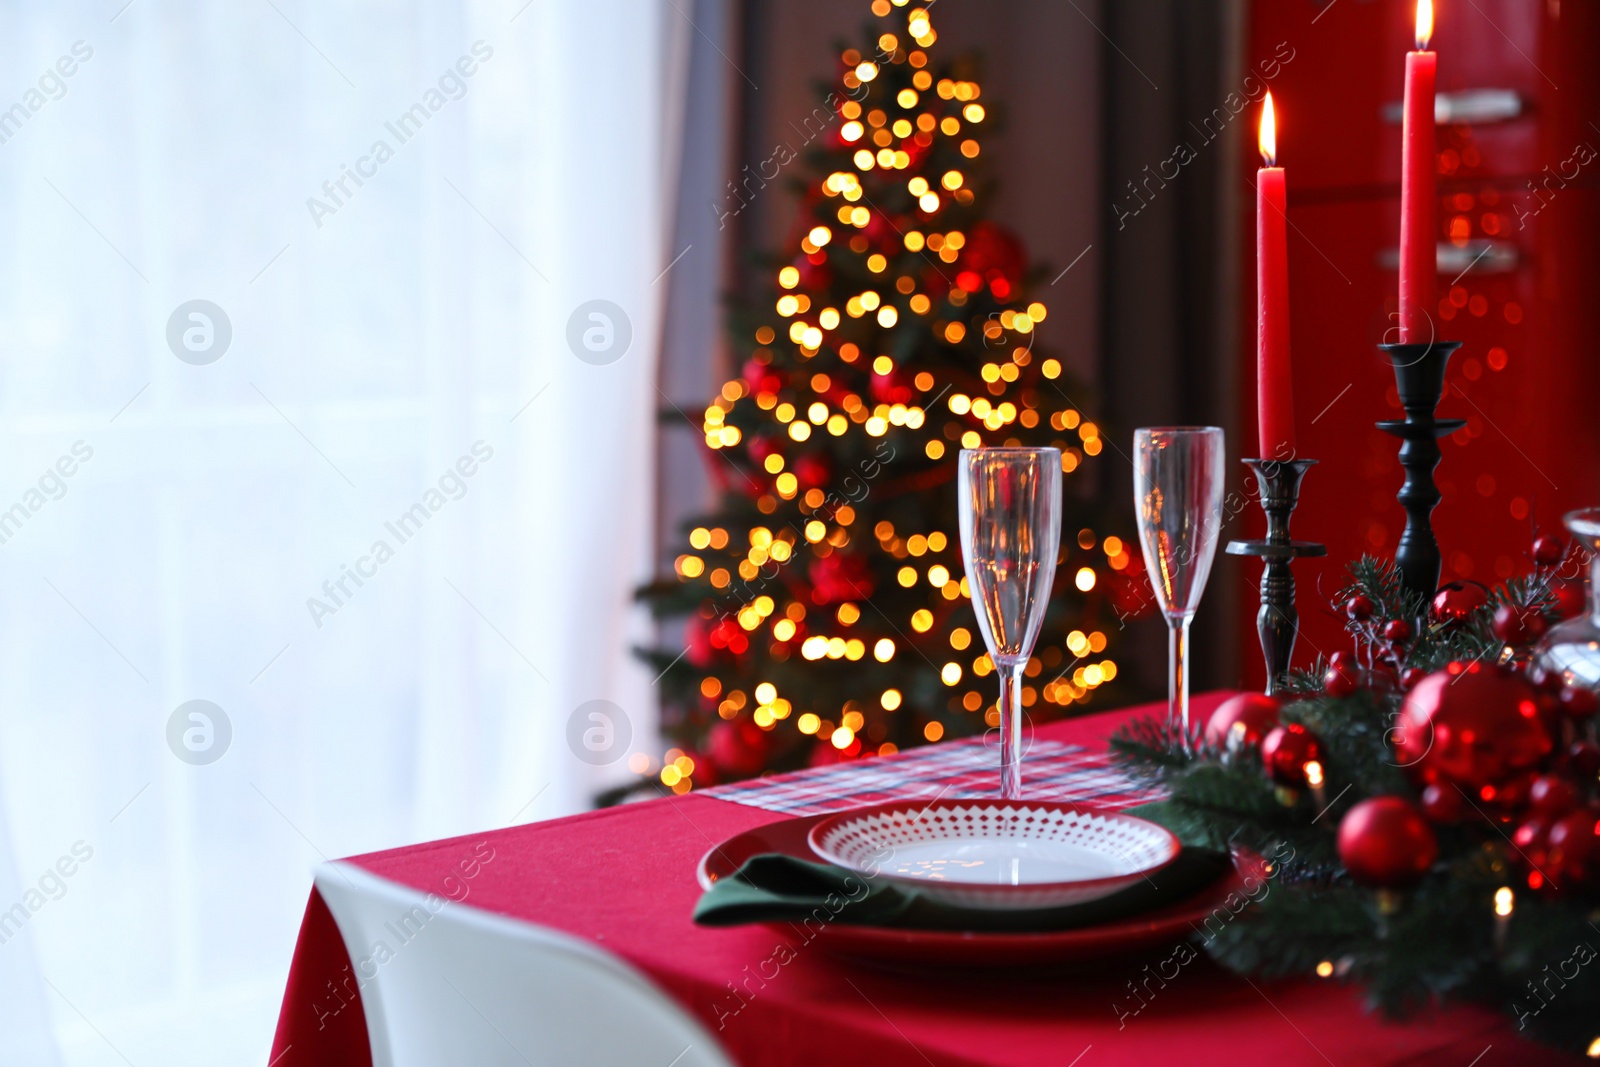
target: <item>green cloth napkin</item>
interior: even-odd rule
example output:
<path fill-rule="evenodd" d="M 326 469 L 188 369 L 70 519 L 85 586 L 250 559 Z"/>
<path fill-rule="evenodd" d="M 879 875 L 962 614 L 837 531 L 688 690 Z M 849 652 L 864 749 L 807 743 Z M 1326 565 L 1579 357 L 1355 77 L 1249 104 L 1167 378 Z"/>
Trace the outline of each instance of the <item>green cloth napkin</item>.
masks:
<path fill-rule="evenodd" d="M 984 932 L 1031 932 L 1054 931 L 1112 922 L 1171 905 L 1211 885 L 1233 868 L 1228 854 L 1216 850 L 1186 847 L 1172 864 L 1110 896 L 1079 904 L 1040 910 L 1004 911 L 963 907 L 935 900 L 916 890 L 903 888 L 838 867 L 779 854 L 755 855 L 730 876 L 722 878 L 701 896 L 693 913 L 696 924 L 719 927 L 753 923 L 809 920 L 887 927 Z"/>

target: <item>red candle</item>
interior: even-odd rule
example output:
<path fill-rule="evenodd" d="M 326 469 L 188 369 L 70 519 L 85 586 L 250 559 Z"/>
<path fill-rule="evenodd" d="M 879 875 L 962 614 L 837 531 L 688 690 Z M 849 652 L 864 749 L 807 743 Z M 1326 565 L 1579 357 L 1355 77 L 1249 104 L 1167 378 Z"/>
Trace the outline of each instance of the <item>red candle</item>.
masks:
<path fill-rule="evenodd" d="M 1258 434 L 1259 456 L 1264 459 L 1286 460 L 1295 456 L 1294 422 L 1289 351 L 1289 318 L 1287 252 L 1286 178 L 1284 169 L 1275 165 L 1276 147 L 1275 113 L 1270 92 L 1266 96 L 1260 125 L 1259 144 L 1264 166 L 1258 170 L 1257 193 L 1258 375 Z"/>
<path fill-rule="evenodd" d="M 1407 53 L 1404 94 L 1399 285 L 1400 338 L 1402 343 L 1428 343 L 1435 339 L 1433 314 L 1436 304 L 1437 264 L 1437 202 L 1435 168 L 1435 103 L 1436 53 L 1425 50 L 1433 30 L 1432 0 L 1418 0 L 1416 15 L 1416 51 Z"/>

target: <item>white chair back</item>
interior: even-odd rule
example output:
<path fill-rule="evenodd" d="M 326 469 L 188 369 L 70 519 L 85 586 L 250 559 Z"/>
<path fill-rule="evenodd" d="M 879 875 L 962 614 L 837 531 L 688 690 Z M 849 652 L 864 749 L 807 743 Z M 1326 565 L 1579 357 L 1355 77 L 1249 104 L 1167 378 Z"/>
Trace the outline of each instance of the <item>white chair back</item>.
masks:
<path fill-rule="evenodd" d="M 314 881 L 338 925 L 357 976 L 375 1067 L 647 1067 L 733 1067 L 710 1034 L 631 966 L 584 940 L 395 884 L 345 862 L 319 866 Z"/>

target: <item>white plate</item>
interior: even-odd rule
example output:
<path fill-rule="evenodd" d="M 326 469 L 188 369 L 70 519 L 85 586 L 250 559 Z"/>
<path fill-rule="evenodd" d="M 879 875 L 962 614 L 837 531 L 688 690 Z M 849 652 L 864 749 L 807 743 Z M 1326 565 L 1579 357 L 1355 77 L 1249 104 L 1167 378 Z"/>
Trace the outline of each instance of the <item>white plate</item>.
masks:
<path fill-rule="evenodd" d="M 1176 859 L 1181 847 L 1176 837 L 1164 828 L 1137 817 L 1056 802 L 939 800 L 890 803 L 837 814 L 814 825 L 808 839 L 814 853 L 836 865 L 917 889 L 928 896 L 961 906 L 998 909 L 1037 909 L 1081 903 L 1107 896 L 1144 878 Z"/>

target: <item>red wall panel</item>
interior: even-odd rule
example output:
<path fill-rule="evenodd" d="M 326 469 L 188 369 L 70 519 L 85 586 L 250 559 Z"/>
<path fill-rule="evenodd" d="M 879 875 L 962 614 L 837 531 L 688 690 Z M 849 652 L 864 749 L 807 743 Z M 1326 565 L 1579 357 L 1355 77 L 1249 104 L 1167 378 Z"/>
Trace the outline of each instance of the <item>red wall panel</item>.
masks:
<path fill-rule="evenodd" d="M 1437 0 L 1440 94 L 1502 89 L 1516 94 L 1520 113 L 1497 121 L 1446 124 L 1439 128 L 1441 274 L 1439 336 L 1464 342 L 1450 364 L 1440 416 L 1465 418 L 1469 425 L 1445 441 L 1437 479 L 1445 497 L 1433 516 L 1445 563 L 1442 580 L 1464 577 L 1491 583 L 1524 570 L 1531 522 L 1553 528 L 1567 509 L 1600 503 L 1600 436 L 1595 417 L 1600 360 L 1593 319 L 1600 304 L 1600 127 L 1600 89 L 1593 60 L 1600 46 L 1600 5 L 1578 0 Z M 1288 168 L 1293 365 L 1300 452 L 1321 462 L 1307 477 L 1294 524 L 1295 536 L 1327 542 L 1330 560 L 1297 564 L 1303 632 L 1295 663 L 1347 644 L 1325 598 L 1339 583 L 1344 564 L 1364 552 L 1392 554 L 1405 518 L 1394 497 L 1402 479 L 1395 440 L 1372 427 L 1377 419 L 1399 417 L 1392 370 L 1374 347 L 1389 327 L 1398 285 L 1391 257 L 1398 238 L 1399 128 L 1383 111 L 1400 97 L 1404 52 L 1411 47 L 1413 4 L 1399 0 L 1274 0 L 1253 5 L 1244 60 L 1252 65 L 1288 41 L 1296 53 L 1271 85 L 1280 115 L 1280 161 Z M 1254 442 L 1254 263 L 1247 255 L 1241 267 L 1240 437 Z M 1259 684 L 1262 674 L 1251 605 L 1240 617 L 1243 678 Z M 1239 224 L 1246 249 L 1253 249 L 1253 193 L 1247 184 Z M 1240 164 L 1247 179 L 1258 164 L 1252 150 Z M 1254 508 L 1247 515 L 1253 537 L 1262 525 Z"/>

